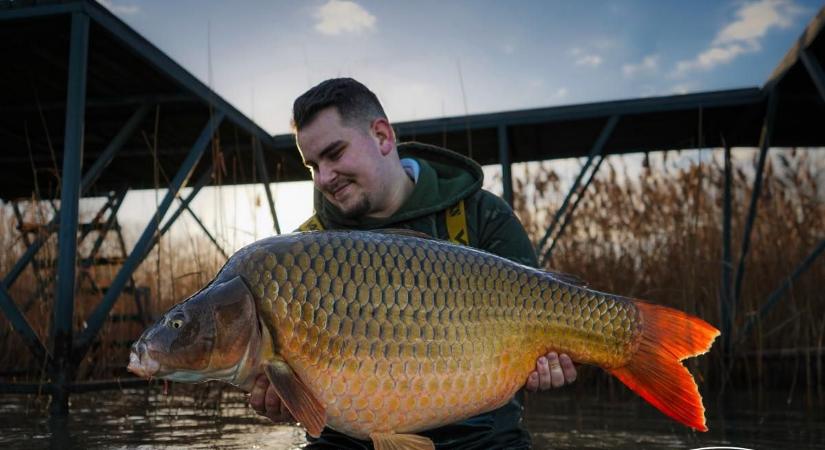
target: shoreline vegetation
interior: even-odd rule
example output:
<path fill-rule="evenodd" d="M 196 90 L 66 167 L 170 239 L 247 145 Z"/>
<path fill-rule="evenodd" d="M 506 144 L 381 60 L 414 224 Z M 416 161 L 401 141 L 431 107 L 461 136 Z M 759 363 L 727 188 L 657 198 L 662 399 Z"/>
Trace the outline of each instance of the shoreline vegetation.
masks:
<path fill-rule="evenodd" d="M 580 277 L 591 288 L 674 307 L 701 317 L 719 328 L 722 263 L 722 151 L 716 150 L 655 153 L 641 158 L 612 156 L 605 159 L 560 239 L 546 268 Z M 684 361 L 703 390 L 718 391 L 732 385 L 755 391 L 778 388 L 819 403 L 825 402 L 825 353 L 825 259 L 821 257 L 799 277 L 767 316 L 744 338 L 740 334 L 743 324 L 759 310 L 768 297 L 825 236 L 825 159 L 818 150 L 774 149 L 769 153 L 739 300 L 734 313 L 732 354 L 725 358 L 719 338 L 708 354 Z M 164 237 L 134 274 L 135 285 L 149 288 L 146 310 L 154 318 L 210 281 L 224 261 L 209 241 L 196 230 Z M 553 161 L 514 166 L 514 209 L 535 243 L 540 240 L 566 194 L 572 174 L 556 172 Z M 78 368 L 77 380 L 127 378 L 128 343 L 141 334 L 143 327 L 134 320 L 108 321 L 102 330 L 98 342 Z M 53 270 L 45 267 L 36 275 L 30 264 L 9 292 L 42 340 L 47 343 L 54 286 Z M 745 219 L 751 196 L 756 150 L 736 148 L 733 153 L 732 232 L 732 278 L 738 261 Z M 46 378 L 44 372 L 0 313 L 0 382 L 37 382 Z M 0 273 L 6 274 L 25 249 L 11 206 L 0 206 Z M 92 288 L 79 269 L 78 295 L 75 305 L 75 331 L 103 296 Z M 51 217 L 52 207 L 45 202 L 25 202 L 24 220 L 43 223 Z M 577 385 L 596 385 L 614 391 L 610 376 L 584 367 Z M 118 266 L 93 266 L 86 271 L 100 288 L 108 285 Z M 111 314 L 124 317 L 136 314 L 133 295 L 122 294 Z M 44 265 L 56 258 L 56 237 L 51 238 L 36 257 Z M 105 240 L 100 257 L 119 253 L 116 239 Z M 500 175 L 487 181 L 492 190 L 500 189 Z M 87 255 L 95 236 L 78 248 Z M 47 287 L 42 294 L 36 291 L 38 275 Z M 87 222 L 93 213 L 81 218 Z"/>

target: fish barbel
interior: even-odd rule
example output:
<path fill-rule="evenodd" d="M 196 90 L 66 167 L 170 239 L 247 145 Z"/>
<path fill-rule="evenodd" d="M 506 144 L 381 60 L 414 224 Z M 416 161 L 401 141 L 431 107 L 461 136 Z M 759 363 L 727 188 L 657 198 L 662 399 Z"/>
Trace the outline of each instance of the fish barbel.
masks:
<path fill-rule="evenodd" d="M 680 360 L 707 352 L 719 331 L 704 321 L 670 308 L 590 290 L 559 275 L 524 266 L 485 252 L 403 232 L 324 231 L 276 236 L 253 243 L 234 254 L 210 284 L 170 310 L 134 344 L 128 369 L 140 375 L 183 381 L 223 380 L 249 391 L 257 374 L 265 373 L 286 407 L 311 435 L 318 436 L 325 425 L 362 440 L 370 437 L 377 448 L 432 448 L 432 442 L 414 433 L 465 419 L 502 406 L 524 385 L 538 357 L 552 351 L 568 354 L 574 361 L 602 367 L 667 415 L 692 428 L 705 431 L 704 407 L 693 378 Z"/>

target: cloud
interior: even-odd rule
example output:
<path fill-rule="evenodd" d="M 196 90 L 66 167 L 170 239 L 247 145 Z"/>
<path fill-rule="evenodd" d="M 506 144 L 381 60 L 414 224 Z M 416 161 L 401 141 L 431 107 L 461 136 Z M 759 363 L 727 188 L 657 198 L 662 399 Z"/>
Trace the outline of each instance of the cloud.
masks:
<path fill-rule="evenodd" d="M 359 33 L 374 29 L 376 18 L 362 7 L 355 2 L 344 0 L 330 0 L 316 11 L 315 16 L 318 21 L 315 25 L 315 29 L 323 34 L 330 35 L 338 35 L 346 33 Z"/>
<path fill-rule="evenodd" d="M 569 52 L 571 56 L 575 57 L 575 65 L 582 66 L 594 67 L 598 67 L 603 61 L 602 57 L 597 54 L 587 53 L 580 48 L 572 48 Z"/>
<path fill-rule="evenodd" d="M 140 10 L 140 7 L 138 5 L 130 4 L 116 4 L 111 0 L 97 0 L 99 4 L 100 4 L 106 8 L 114 14 L 127 15 L 137 14 Z"/>
<path fill-rule="evenodd" d="M 727 25 L 719 32 L 714 40 L 714 45 L 721 45 L 743 41 L 758 42 L 772 27 L 787 28 L 793 24 L 793 19 L 804 11 L 789 0 L 761 0 L 756 2 L 745 4 L 736 12 L 737 20 Z"/>
<path fill-rule="evenodd" d="M 601 56 L 593 54 L 594 55 L 584 55 L 576 59 L 575 64 L 578 65 L 582 65 L 591 67 L 595 67 L 599 66 L 602 62 Z"/>
<path fill-rule="evenodd" d="M 735 13 L 736 19 L 722 28 L 717 34 L 709 47 L 690 60 L 679 61 L 676 66 L 675 75 L 679 76 L 694 70 L 710 70 L 719 65 L 728 63 L 743 54 L 756 52 L 761 50 L 761 39 L 773 28 L 787 28 L 793 24 L 794 19 L 805 11 L 790 0 L 759 0 L 754 2 L 743 3 Z"/>
<path fill-rule="evenodd" d="M 704 51 L 692 60 L 678 62 L 676 68 L 677 74 L 682 74 L 691 70 L 700 69 L 709 70 L 718 65 L 728 63 L 741 54 L 750 52 L 757 51 L 759 47 L 747 47 L 737 44 L 733 44 L 725 46 L 717 47 L 712 47 Z"/>
<path fill-rule="evenodd" d="M 658 55 L 651 55 L 645 56 L 642 61 L 636 64 L 629 63 L 622 66 L 622 69 L 624 76 L 629 78 L 644 73 L 655 73 L 658 69 Z"/>

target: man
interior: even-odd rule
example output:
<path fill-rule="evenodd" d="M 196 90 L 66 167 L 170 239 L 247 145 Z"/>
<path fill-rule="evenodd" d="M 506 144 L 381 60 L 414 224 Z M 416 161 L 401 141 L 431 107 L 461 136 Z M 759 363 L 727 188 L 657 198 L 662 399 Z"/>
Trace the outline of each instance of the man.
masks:
<path fill-rule="evenodd" d="M 293 109 L 293 122 L 297 143 L 306 166 L 311 170 L 315 188 L 315 214 L 301 229 L 357 229 L 406 228 L 481 249 L 526 265 L 537 266 L 536 256 L 524 229 L 509 207 L 498 197 L 481 189 L 483 175 L 480 166 L 461 155 L 437 147 L 413 143 L 396 145 L 394 132 L 376 96 L 358 81 L 346 78 L 323 81 L 296 99 Z M 432 439 L 438 448 L 529 448 L 531 439 L 521 424 L 522 398 L 521 392 L 505 406 L 459 423 L 420 433 Z M 526 380 L 526 390 L 533 391 L 558 387 L 575 380 L 576 370 L 569 357 L 551 353 L 538 359 L 536 369 Z M 286 420 L 288 415 L 266 377 L 261 374 L 250 396 L 250 404 L 256 411 L 276 422 Z M 355 440 L 327 428 L 318 439 L 311 439 L 308 448 L 372 448 L 369 442 Z"/>

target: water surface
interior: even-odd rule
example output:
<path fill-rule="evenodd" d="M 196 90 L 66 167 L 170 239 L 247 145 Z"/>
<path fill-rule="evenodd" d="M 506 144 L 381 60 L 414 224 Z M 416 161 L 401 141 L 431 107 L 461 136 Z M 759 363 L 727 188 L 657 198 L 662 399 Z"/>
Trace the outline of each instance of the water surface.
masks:
<path fill-rule="evenodd" d="M 18 395 L 0 395 L 0 448 L 69 448 L 142 449 L 156 448 L 229 449 L 299 449 L 305 442 L 303 430 L 292 425 L 273 425 L 258 416 L 247 406 L 245 394 L 234 390 L 211 387 L 193 387 L 176 385 L 167 396 L 159 386 L 82 394 L 72 396 L 71 416 L 64 422 L 49 422 L 46 397 Z M 792 448 L 825 448 L 825 412 L 802 398 L 789 399 L 786 392 L 737 392 L 724 395 L 705 394 L 709 433 L 696 433 L 668 419 L 641 400 L 624 391 L 612 395 L 582 386 L 570 386 L 563 390 L 531 395 L 528 399 L 526 419 L 537 449 L 690 448 L 713 446 L 732 446 L 756 449 Z"/>

